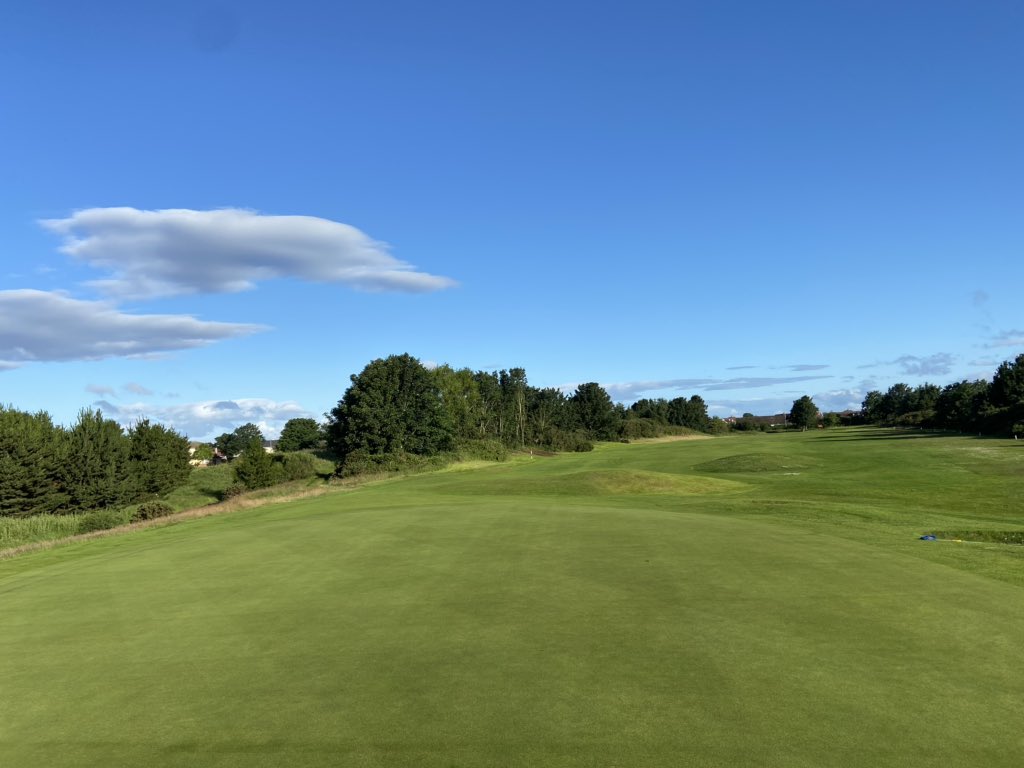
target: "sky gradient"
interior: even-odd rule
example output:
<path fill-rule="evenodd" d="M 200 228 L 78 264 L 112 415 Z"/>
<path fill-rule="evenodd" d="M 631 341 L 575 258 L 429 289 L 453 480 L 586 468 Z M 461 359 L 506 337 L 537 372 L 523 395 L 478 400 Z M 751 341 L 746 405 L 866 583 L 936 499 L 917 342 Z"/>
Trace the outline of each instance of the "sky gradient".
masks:
<path fill-rule="evenodd" d="M 203 440 L 252 420 L 273 437 L 289 417 L 323 415 L 368 361 L 398 352 L 474 370 L 522 366 L 536 387 L 601 382 L 616 400 L 701 394 L 713 415 L 778 412 L 806 393 L 826 410 L 857 406 L 869 389 L 990 377 L 998 363 L 1024 351 L 1024 45 L 1024 5 L 1008 2 L 395 2 L 72 3 L 43 1 L 5 8 L 0 38 L 0 401 L 71 423 L 80 407 L 96 406 L 125 423 L 148 416 Z"/>

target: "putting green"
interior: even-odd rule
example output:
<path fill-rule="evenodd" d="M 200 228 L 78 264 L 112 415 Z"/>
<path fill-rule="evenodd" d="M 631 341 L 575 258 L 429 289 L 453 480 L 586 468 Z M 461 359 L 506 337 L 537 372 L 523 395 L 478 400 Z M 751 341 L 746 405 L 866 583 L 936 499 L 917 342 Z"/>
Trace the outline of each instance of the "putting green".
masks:
<path fill-rule="evenodd" d="M 972 519 L 1020 526 L 1021 508 L 1010 509 L 1021 452 L 981 455 L 964 439 L 875 441 L 879 433 L 838 431 L 833 436 L 809 434 L 605 447 L 595 452 L 409 479 L 36 553 L 0 563 L 0 763 L 21 768 L 33 766 L 1018 766 L 1024 758 L 1024 671 L 1019 662 L 1024 620 L 1019 549 L 917 542 L 914 532 L 924 522 Z M 693 468 L 724 457 L 772 453 L 802 460 L 809 469 L 736 469 L 727 479 Z M 958 508 L 974 491 L 981 514 Z"/>

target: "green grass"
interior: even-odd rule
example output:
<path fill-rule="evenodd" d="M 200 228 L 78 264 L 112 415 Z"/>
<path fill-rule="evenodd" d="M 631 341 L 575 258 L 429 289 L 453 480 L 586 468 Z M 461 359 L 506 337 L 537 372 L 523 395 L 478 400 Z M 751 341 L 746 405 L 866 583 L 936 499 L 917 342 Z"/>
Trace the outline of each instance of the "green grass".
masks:
<path fill-rule="evenodd" d="M 591 454 L 565 455 L 380 482 L 353 490 L 34 553 L 0 563 L 0 764 L 16 766 L 779 766 L 1019 766 L 1024 755 L 1024 666 L 1024 547 L 918 541 L 928 530 L 1024 530 L 1024 447 L 1017 442 L 910 436 L 876 430 L 837 430 L 669 443 L 600 446 Z"/>

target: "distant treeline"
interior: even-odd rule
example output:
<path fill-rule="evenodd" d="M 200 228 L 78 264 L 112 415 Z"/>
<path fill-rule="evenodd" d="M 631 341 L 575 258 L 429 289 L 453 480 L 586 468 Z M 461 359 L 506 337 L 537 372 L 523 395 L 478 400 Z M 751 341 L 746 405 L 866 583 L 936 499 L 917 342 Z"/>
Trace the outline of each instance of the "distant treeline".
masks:
<path fill-rule="evenodd" d="M 1024 434 L 1024 353 L 1012 361 L 1005 361 L 997 369 L 991 382 L 984 380 L 965 380 L 941 387 L 927 383 L 913 388 L 903 383 L 895 384 L 884 393 L 877 391 L 870 391 L 863 401 L 862 412 L 864 419 L 870 423 L 900 426 L 919 426 L 995 435 Z"/>
<path fill-rule="evenodd" d="M 431 456 L 453 451 L 538 448 L 556 451 L 583 451 L 592 449 L 594 441 L 651 437 L 690 430 L 709 431 L 713 424 L 701 397 L 638 401 L 629 408 L 615 403 L 598 383 L 583 383 L 570 396 L 555 388 L 538 388 L 530 385 L 523 367 L 492 372 L 457 369 L 444 365 L 429 370 L 408 353 L 371 361 L 359 374 L 351 376 L 351 385 L 328 415 L 327 446 L 336 456 L 341 474 L 352 474 L 378 467 L 391 467 L 405 455 Z"/>
<path fill-rule="evenodd" d="M 155 498 L 184 483 L 189 475 L 189 443 L 185 437 L 165 427 L 142 420 L 125 432 L 115 421 L 104 419 L 100 411 L 82 410 L 71 429 L 55 425 L 48 413 L 25 413 L 8 406 L 0 406 L 0 516 L 25 516 L 54 513 L 74 513 L 121 506 Z"/>

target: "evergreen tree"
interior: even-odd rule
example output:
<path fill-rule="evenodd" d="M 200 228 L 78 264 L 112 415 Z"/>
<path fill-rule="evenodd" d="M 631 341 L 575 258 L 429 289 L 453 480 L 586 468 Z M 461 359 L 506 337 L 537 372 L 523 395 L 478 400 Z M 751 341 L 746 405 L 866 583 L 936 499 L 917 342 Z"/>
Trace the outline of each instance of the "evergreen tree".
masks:
<path fill-rule="evenodd" d="M 0 516 L 24 516 L 57 512 L 67 503 L 67 494 L 63 492 L 61 481 L 63 437 L 62 430 L 54 425 L 46 412 L 31 414 L 0 405 Z"/>
<path fill-rule="evenodd" d="M 74 511 L 93 510 L 127 503 L 136 496 L 130 464 L 131 443 L 117 423 L 103 418 L 101 411 L 85 409 L 79 413 L 77 424 L 66 432 L 66 449 L 62 472 L 63 485 L 69 496 L 69 507 Z"/>
<path fill-rule="evenodd" d="M 578 422 L 592 440 L 611 440 L 616 438 L 618 430 L 618 420 L 614 406 L 607 392 L 598 384 L 594 382 L 589 382 L 578 386 L 570 400 Z"/>
<path fill-rule="evenodd" d="M 252 438 L 247 445 L 243 448 L 239 457 L 232 465 L 236 481 L 240 482 L 249 489 L 255 489 L 268 487 L 274 484 L 273 469 L 273 458 L 264 450 L 261 439 Z"/>
<path fill-rule="evenodd" d="M 189 462 L 189 444 L 187 438 L 168 428 L 158 424 L 154 425 L 145 419 L 134 424 L 128 434 L 131 445 L 130 460 L 137 498 L 150 498 L 163 495 L 186 483 L 191 469 Z"/>

